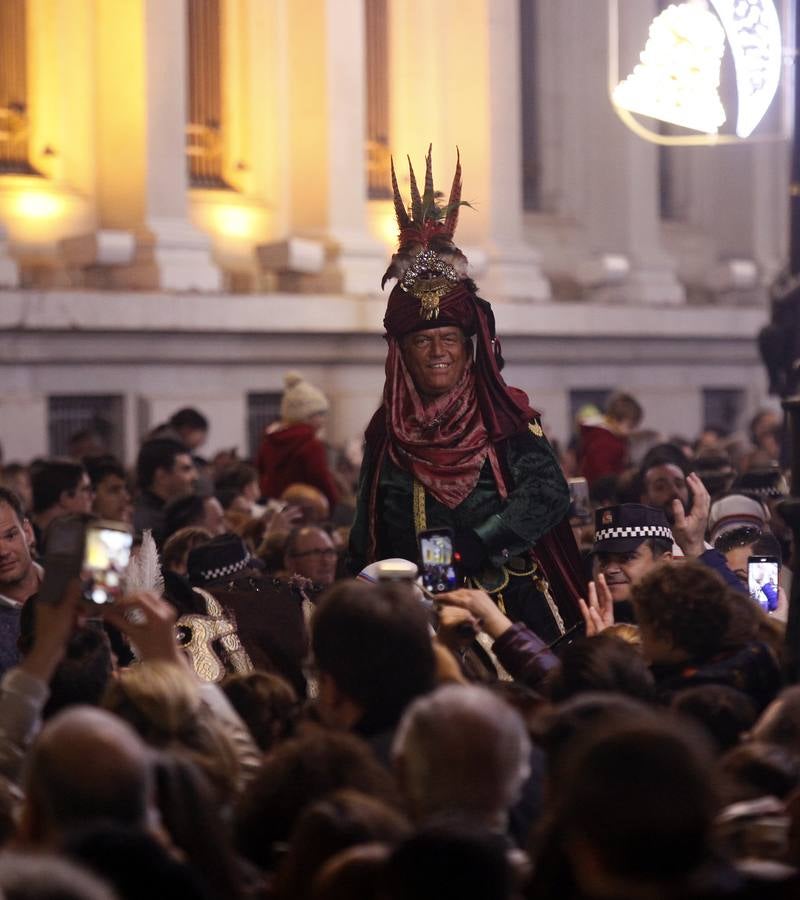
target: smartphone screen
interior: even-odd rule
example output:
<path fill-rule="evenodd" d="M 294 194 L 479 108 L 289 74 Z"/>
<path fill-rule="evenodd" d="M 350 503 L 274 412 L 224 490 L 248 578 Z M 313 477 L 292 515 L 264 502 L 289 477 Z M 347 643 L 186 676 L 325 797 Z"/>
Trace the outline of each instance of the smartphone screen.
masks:
<path fill-rule="evenodd" d="M 420 532 L 419 536 L 420 554 L 422 566 L 422 582 L 425 589 L 432 593 L 440 593 L 456 589 L 458 585 L 458 580 L 455 568 L 453 532 L 447 529 Z"/>
<path fill-rule="evenodd" d="M 576 520 L 583 524 L 589 524 L 592 520 L 592 513 L 589 492 L 588 483 L 586 479 L 582 477 L 570 478 L 568 482 L 571 502 L 568 515 L 570 520 Z"/>
<path fill-rule="evenodd" d="M 86 598 L 96 605 L 103 605 L 113 602 L 120 597 L 124 589 L 124 577 L 129 561 L 133 538 L 131 532 L 119 528 L 107 527 L 101 524 L 92 524 L 87 528 L 86 535 L 83 571 L 83 576 L 87 583 Z"/>
<path fill-rule="evenodd" d="M 750 556 L 748 560 L 748 587 L 751 598 L 761 606 L 766 612 L 772 612 L 778 608 L 779 562 L 777 557 L 767 556 Z"/>

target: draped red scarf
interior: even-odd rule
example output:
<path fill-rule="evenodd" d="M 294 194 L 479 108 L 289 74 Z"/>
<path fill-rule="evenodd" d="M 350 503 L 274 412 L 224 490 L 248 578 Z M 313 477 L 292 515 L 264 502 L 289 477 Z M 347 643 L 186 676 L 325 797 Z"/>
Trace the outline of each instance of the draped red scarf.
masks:
<path fill-rule="evenodd" d="M 488 455 L 501 493 L 505 497 L 505 487 L 494 450 L 477 400 L 474 364 L 469 361 L 458 384 L 445 395 L 425 405 L 406 366 L 396 340 L 390 339 L 386 370 L 387 375 L 385 397 L 389 438 L 388 451 L 393 463 L 410 473 L 438 500 L 450 509 L 459 505 L 476 487 L 484 463 Z"/>

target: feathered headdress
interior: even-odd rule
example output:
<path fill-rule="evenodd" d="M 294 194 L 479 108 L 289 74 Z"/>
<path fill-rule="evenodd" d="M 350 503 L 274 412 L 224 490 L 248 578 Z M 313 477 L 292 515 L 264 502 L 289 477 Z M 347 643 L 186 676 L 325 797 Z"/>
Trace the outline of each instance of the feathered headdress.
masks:
<path fill-rule="evenodd" d="M 432 145 L 429 145 L 423 194 L 420 194 L 410 157 L 408 158 L 411 196 L 410 214 L 400 193 L 393 161 L 390 162 L 395 214 L 399 228 L 399 247 L 382 279 L 381 287 L 391 278 L 396 278 L 403 290 L 420 300 L 420 317 L 427 320 L 438 317 L 440 299 L 459 282 L 467 278 L 467 259 L 453 243 L 460 207 L 469 204 L 461 200 L 462 187 L 460 157 L 457 149 L 457 163 L 448 203 L 444 206 L 439 205 L 433 184 L 432 167 Z"/>

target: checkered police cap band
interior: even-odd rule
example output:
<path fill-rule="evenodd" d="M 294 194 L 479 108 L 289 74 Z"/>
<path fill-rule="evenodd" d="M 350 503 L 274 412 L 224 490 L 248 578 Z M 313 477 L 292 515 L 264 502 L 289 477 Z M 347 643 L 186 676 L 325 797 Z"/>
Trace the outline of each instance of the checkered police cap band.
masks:
<path fill-rule="evenodd" d="M 210 581 L 219 579 L 234 575 L 242 571 L 248 567 L 252 558 L 249 553 L 245 557 L 234 563 L 211 569 L 203 570 L 199 573 L 202 580 L 206 581 Z"/>
<path fill-rule="evenodd" d="M 603 528 L 596 532 L 595 543 L 607 540 L 626 538 L 660 538 L 671 541 L 673 540 L 673 535 L 669 527 L 665 526 L 649 525 L 639 525 L 635 526 L 622 526 Z"/>

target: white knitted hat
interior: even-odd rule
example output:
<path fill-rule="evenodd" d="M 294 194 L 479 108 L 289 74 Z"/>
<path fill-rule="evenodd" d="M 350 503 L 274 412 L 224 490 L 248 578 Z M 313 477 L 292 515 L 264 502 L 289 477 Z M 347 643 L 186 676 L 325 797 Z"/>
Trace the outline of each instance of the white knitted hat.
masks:
<path fill-rule="evenodd" d="M 284 379 L 285 388 L 281 403 L 281 417 L 283 421 L 291 423 L 303 422 L 316 414 L 327 412 L 329 408 L 328 400 L 321 391 L 303 379 L 297 371 L 290 371 L 285 374 Z"/>

